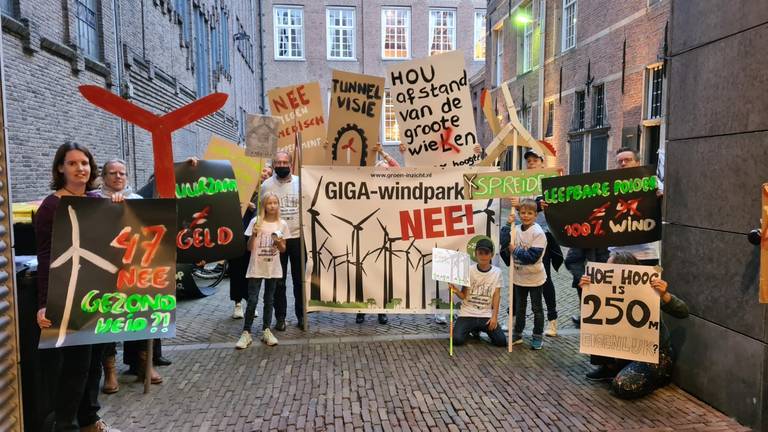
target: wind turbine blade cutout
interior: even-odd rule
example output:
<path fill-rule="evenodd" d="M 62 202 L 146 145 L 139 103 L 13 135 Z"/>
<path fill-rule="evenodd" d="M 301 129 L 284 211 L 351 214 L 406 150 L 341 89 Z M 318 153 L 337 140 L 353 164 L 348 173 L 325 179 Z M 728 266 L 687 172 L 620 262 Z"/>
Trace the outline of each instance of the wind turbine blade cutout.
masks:
<path fill-rule="evenodd" d="M 77 284 L 80 268 L 80 259 L 81 257 L 106 271 L 110 273 L 116 273 L 118 268 L 106 260 L 98 256 L 91 252 L 80 247 L 80 234 L 79 223 L 75 212 L 70 204 L 67 209 L 71 224 L 72 246 L 64 253 L 51 262 L 50 267 L 55 268 L 62 265 L 71 258 L 72 260 L 72 266 L 65 301 L 65 305 L 58 336 L 55 346 L 60 347 L 64 343 L 71 316 L 73 302 Z"/>

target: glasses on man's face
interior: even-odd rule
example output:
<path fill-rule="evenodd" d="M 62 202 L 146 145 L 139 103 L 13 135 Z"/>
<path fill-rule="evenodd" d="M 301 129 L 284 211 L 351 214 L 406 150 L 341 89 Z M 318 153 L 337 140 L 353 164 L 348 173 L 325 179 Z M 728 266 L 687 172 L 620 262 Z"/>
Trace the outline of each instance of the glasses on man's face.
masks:
<path fill-rule="evenodd" d="M 127 174 L 124 172 L 108 172 L 108 175 L 114 177 L 126 177 Z"/>

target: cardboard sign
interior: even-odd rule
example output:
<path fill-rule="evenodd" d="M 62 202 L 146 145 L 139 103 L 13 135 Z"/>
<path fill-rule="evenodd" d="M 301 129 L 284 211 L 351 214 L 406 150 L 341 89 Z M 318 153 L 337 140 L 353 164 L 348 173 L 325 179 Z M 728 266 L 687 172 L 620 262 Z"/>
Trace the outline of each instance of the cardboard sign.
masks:
<path fill-rule="evenodd" d="M 272 89 L 268 93 L 271 115 L 280 121 L 280 126 L 278 132 L 278 150 L 294 153 L 296 132 L 301 132 L 302 165 L 330 165 L 330 153 L 325 145 L 326 135 L 326 126 L 324 118 L 320 86 L 318 82 L 309 83 Z"/>
<path fill-rule="evenodd" d="M 237 183 L 241 214 L 243 215 L 254 192 L 259 186 L 261 181 L 260 176 L 263 165 L 263 160 L 246 156 L 244 149 L 235 143 L 215 135 L 212 136 L 204 155 L 204 160 L 225 160 L 229 161 L 232 167 Z"/>
<path fill-rule="evenodd" d="M 327 140 L 331 148 L 331 159 L 333 165 L 357 166 L 374 166 L 376 158 L 376 152 L 374 148 L 379 138 L 379 131 L 385 78 L 333 70 L 328 135 Z"/>
<path fill-rule="evenodd" d="M 469 286 L 470 282 L 470 273 L 471 259 L 468 253 L 440 248 L 432 248 L 432 280 L 450 283 L 461 286 Z"/>
<path fill-rule="evenodd" d="M 476 236 L 488 236 L 498 243 L 499 200 L 467 201 L 463 185 L 452 171 L 430 167 L 401 169 L 384 173 L 372 167 L 307 167 L 302 172 L 303 235 L 308 257 L 305 290 L 309 311 L 323 311 L 379 313 L 432 313 L 437 309 L 449 309 L 449 293 L 446 283 L 431 281 L 433 247 L 465 251 Z"/>
<path fill-rule="evenodd" d="M 54 219 L 46 316 L 52 321 L 53 327 L 42 330 L 39 347 L 45 348 L 170 337 L 175 337 L 175 266 L 176 250 L 175 246 L 176 202 L 168 199 L 130 200 L 115 204 L 106 199 L 62 197 Z"/>
<path fill-rule="evenodd" d="M 249 157 L 271 159 L 275 154 L 277 149 L 278 133 L 280 125 L 280 121 L 274 117 L 261 115 L 247 114 L 246 146 L 245 155 Z"/>
<path fill-rule="evenodd" d="M 556 238 L 561 246 L 584 248 L 596 248 L 637 244 L 652 242 L 661 239 L 661 213 L 660 202 L 656 194 L 656 184 L 655 169 L 650 166 L 603 171 L 576 175 L 542 178 L 543 197 L 548 204 L 545 214 L 550 231 Z"/>
<path fill-rule="evenodd" d="M 450 167 L 475 165 L 482 157 L 474 154 L 473 146 L 478 142 L 477 138 L 467 75 L 463 53 L 458 50 L 417 60 L 396 63 L 388 68 L 388 77 L 401 140 L 406 147 L 405 162 L 407 166 L 437 166 Z"/>
<path fill-rule="evenodd" d="M 544 169 L 513 171 L 480 174 L 475 172 L 463 174 L 465 186 L 469 199 L 509 198 L 514 197 L 528 197 L 541 195 L 541 182 L 543 178 L 555 177 L 561 174 L 561 168 L 546 168 Z"/>
<path fill-rule="evenodd" d="M 761 246 L 760 269 L 760 276 L 759 299 L 759 303 L 768 303 L 768 183 L 762 185 L 762 201 Z"/>
<path fill-rule="evenodd" d="M 201 160 L 196 168 L 186 162 L 175 164 L 176 186 L 176 193 L 178 208 L 178 233 L 176 237 L 178 252 L 178 262 L 185 263 L 212 262 L 241 256 L 245 250 L 242 221 L 239 210 L 237 184 L 229 161 L 213 161 Z"/>
<path fill-rule="evenodd" d="M 651 282 L 661 277 L 655 267 L 598 263 L 587 263 L 585 275 L 591 278 L 590 286 L 583 291 L 581 309 L 580 352 L 583 353 L 658 364 L 659 350 L 660 302 L 659 294 L 651 287 Z"/>

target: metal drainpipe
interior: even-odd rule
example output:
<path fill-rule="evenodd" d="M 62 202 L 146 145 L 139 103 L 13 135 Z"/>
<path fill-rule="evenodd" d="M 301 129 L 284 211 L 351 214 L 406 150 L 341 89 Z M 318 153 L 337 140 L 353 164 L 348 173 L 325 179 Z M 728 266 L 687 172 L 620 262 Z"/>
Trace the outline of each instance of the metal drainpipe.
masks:
<path fill-rule="evenodd" d="M 544 97 L 544 72 L 546 40 L 546 0 L 540 0 L 540 9 L 539 13 L 540 19 L 540 43 L 539 66 L 538 89 L 538 98 L 539 102 L 538 123 L 539 125 L 538 130 L 537 139 L 544 139 L 544 107 L 545 103 L 543 99 Z"/>
<path fill-rule="evenodd" d="M 121 43 L 119 19 L 119 4 L 118 0 L 112 0 L 113 16 L 113 25 L 115 37 L 115 55 L 117 79 L 117 94 L 122 97 L 122 72 L 124 65 L 121 53 Z M 125 124 L 124 120 L 120 119 L 120 133 L 119 131 L 122 159 L 126 160 L 127 158 L 126 146 L 124 128 L 125 130 Z M 134 173 L 136 170 L 136 166 L 133 167 Z"/>
<path fill-rule="evenodd" d="M 263 39 L 264 32 L 263 27 L 263 0 L 259 0 L 258 4 L 259 26 L 259 56 L 260 70 L 259 74 L 260 88 L 260 113 L 265 115 L 266 111 L 265 86 L 264 69 Z"/>

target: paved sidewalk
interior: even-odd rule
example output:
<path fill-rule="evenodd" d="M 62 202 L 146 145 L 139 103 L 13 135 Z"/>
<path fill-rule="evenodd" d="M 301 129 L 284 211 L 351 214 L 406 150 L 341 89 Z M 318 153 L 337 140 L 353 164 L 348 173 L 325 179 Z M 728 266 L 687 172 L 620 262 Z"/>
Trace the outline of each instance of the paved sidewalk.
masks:
<path fill-rule="evenodd" d="M 405 340 L 389 342 L 366 341 L 365 336 L 349 343 L 287 343 L 271 348 L 256 343 L 244 352 L 228 348 L 191 349 L 179 345 L 166 352 L 175 364 L 160 369 L 167 382 L 153 387 L 150 395 L 143 395 L 140 383 L 128 383 L 129 376 L 121 376 L 121 390 L 118 394 L 102 397 L 103 415 L 109 423 L 126 431 L 150 431 L 355 430 L 575 430 L 693 430 L 708 431 L 747 430 L 731 420 L 672 385 L 638 401 L 619 401 L 608 394 L 607 385 L 590 383 L 583 377 L 588 368 L 584 356 L 578 355 L 578 337 L 566 336 L 548 340 L 542 352 L 516 347 L 512 354 L 479 341 L 456 349 L 453 359 L 447 355 L 447 339 Z"/>

